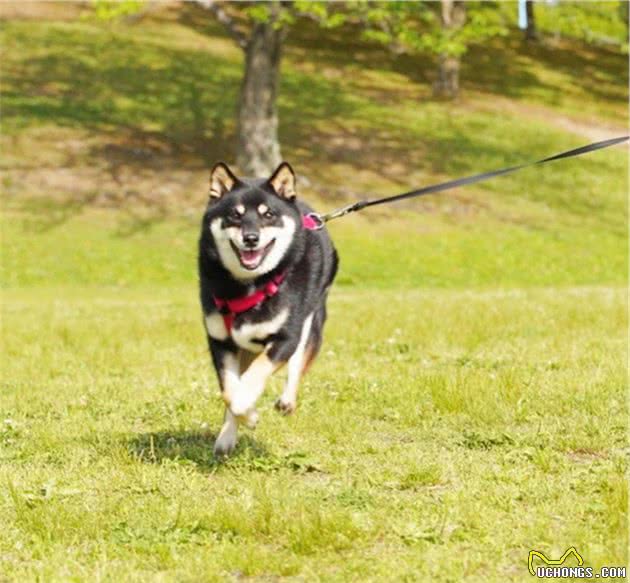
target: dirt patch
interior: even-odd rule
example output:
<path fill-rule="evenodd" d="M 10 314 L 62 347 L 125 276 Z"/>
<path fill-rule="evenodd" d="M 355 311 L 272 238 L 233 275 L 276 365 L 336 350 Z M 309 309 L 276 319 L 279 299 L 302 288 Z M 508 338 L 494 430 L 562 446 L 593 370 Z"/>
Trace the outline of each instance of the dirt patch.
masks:
<path fill-rule="evenodd" d="M 598 141 L 617 136 L 628 134 L 628 126 L 621 123 L 617 124 L 588 118 L 578 118 L 564 114 L 560 114 L 555 110 L 545 107 L 520 102 L 516 103 L 508 99 L 494 96 L 490 103 L 487 99 L 487 95 L 480 98 L 474 98 L 469 101 L 470 108 L 478 111 L 497 112 L 495 111 L 507 112 L 531 119 L 586 138 L 593 141 Z"/>
<path fill-rule="evenodd" d="M 16 0 L 0 2 L 0 20 L 47 20 L 64 21 L 75 20 L 82 15 L 93 11 L 93 7 L 90 7 L 90 2 L 65 2 L 33 1 Z"/>

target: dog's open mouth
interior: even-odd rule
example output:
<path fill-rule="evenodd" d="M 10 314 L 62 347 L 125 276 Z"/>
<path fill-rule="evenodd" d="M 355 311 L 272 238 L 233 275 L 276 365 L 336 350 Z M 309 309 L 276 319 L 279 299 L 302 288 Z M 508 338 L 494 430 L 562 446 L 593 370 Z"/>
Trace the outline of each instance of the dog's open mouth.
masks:
<path fill-rule="evenodd" d="M 276 240 L 274 239 L 264 247 L 257 249 L 239 249 L 231 240 L 230 242 L 234 251 L 239 259 L 241 266 L 248 270 L 253 270 L 260 266 L 260 265 L 267 255 Z"/>

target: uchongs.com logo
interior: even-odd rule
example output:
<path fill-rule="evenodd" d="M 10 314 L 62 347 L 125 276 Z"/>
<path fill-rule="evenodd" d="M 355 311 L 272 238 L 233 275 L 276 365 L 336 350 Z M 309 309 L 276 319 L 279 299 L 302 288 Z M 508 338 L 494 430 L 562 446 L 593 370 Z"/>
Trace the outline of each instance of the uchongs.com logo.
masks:
<path fill-rule="evenodd" d="M 599 571 L 595 571 L 592 567 L 584 566 L 584 560 L 575 547 L 569 547 L 559 559 L 550 559 L 542 552 L 535 550 L 529 551 L 528 566 L 530 574 L 539 578 L 574 578 L 579 579 L 602 578 L 626 578 L 626 567 L 602 567 Z M 578 566 L 571 566 L 563 564 L 573 556 Z M 535 567 L 533 562 L 537 557 L 543 563 Z"/>

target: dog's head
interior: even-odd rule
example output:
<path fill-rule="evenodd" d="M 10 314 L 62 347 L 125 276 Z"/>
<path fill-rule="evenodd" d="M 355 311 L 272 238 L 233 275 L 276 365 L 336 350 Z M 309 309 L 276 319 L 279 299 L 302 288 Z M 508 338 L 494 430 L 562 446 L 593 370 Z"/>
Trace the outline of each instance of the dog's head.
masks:
<path fill-rule="evenodd" d="M 284 161 L 268 179 L 245 180 L 237 178 L 225 163 L 220 162 L 214 166 L 210 178 L 210 198 L 204 218 L 203 227 L 209 238 L 202 237 L 202 245 L 205 238 L 214 247 L 222 264 L 237 280 L 251 280 L 271 271 L 280 264 L 290 250 L 296 233 L 301 224 L 301 215 L 295 203 L 295 175 L 289 164 Z"/>

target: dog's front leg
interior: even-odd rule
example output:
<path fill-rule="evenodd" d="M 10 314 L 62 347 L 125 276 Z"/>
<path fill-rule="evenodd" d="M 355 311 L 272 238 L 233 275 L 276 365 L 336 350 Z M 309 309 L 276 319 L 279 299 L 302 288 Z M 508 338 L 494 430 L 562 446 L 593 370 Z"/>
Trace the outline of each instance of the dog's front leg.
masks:
<path fill-rule="evenodd" d="M 218 456 L 227 455 L 231 453 L 235 447 L 237 442 L 238 424 L 236 419 L 228 409 L 229 396 L 237 392 L 240 384 L 240 370 L 238 356 L 227 343 L 210 339 L 210 347 L 213 363 L 215 367 L 219 381 L 223 398 L 226 403 L 226 407 L 223 424 L 214 445 L 214 454 Z"/>
<path fill-rule="evenodd" d="M 240 381 L 240 385 L 238 391 L 231 395 L 230 405 L 230 409 L 233 414 L 240 419 L 246 419 L 254 413 L 256 402 L 264 390 L 265 385 L 269 377 L 279 368 L 285 363 L 274 359 L 270 355 L 271 349 L 268 347 L 254 359 L 242 375 Z"/>
<path fill-rule="evenodd" d="M 214 455 L 218 457 L 229 455 L 234 449 L 237 442 L 238 424 L 236 419 L 231 412 L 228 407 L 225 408 L 224 421 L 214 445 Z"/>

